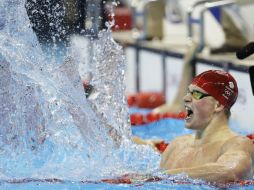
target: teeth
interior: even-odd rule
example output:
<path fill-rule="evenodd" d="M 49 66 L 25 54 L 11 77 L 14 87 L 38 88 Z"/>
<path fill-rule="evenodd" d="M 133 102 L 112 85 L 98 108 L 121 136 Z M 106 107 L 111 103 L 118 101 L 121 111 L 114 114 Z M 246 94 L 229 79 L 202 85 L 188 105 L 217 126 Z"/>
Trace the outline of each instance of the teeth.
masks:
<path fill-rule="evenodd" d="M 186 119 L 192 118 L 191 117 L 191 116 L 193 113 L 192 109 L 189 107 L 185 106 L 185 107 L 187 114 Z"/>
<path fill-rule="evenodd" d="M 189 113 L 193 111 L 188 107 L 185 107 L 187 113 L 189 114 Z"/>

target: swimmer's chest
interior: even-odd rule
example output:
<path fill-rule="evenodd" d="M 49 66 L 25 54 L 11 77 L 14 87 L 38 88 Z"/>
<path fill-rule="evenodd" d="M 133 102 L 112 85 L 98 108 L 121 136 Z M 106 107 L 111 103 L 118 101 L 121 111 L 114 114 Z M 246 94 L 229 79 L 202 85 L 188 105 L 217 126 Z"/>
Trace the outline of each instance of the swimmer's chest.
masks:
<path fill-rule="evenodd" d="M 188 143 L 185 143 L 180 146 L 179 147 L 174 149 L 168 157 L 166 164 L 168 169 L 172 169 L 186 167 L 193 167 L 202 165 L 207 163 L 216 162 L 216 161 L 219 157 L 221 155 L 221 151 L 222 143 L 218 142 L 214 142 L 216 143 L 211 143 L 200 146 L 193 146 Z"/>

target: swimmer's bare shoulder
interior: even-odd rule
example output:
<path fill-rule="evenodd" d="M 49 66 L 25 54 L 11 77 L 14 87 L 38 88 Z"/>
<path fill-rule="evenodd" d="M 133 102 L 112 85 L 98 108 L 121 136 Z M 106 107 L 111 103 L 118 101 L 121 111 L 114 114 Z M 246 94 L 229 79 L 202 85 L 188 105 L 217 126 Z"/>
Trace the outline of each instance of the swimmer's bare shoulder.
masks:
<path fill-rule="evenodd" d="M 177 146 L 179 148 L 183 146 L 187 146 L 188 145 L 192 142 L 193 142 L 194 136 L 193 134 L 187 134 L 189 135 L 185 135 L 177 137 L 170 143 L 171 148 L 172 147 Z"/>
<path fill-rule="evenodd" d="M 190 145 L 191 141 L 192 143 L 193 141 L 194 136 L 191 134 L 186 135 L 177 137 L 171 142 L 170 143 L 170 144 L 165 151 L 166 155 L 168 152 L 169 151 L 175 149 L 175 148 L 180 149 Z"/>
<path fill-rule="evenodd" d="M 248 153 L 253 157 L 254 155 L 254 146 L 252 141 L 248 138 L 244 136 L 240 135 L 237 135 L 232 138 L 228 139 L 224 144 L 222 148 L 222 152 L 228 151 L 233 150 L 231 151 L 237 150 L 242 151 Z"/>
<path fill-rule="evenodd" d="M 191 144 L 191 142 L 193 142 L 194 135 L 193 134 L 190 134 L 186 135 L 177 137 L 172 141 L 171 141 L 169 145 L 163 153 L 161 157 L 161 162 L 160 167 L 164 167 L 163 166 L 167 161 L 168 159 L 175 151 L 180 152 Z"/>

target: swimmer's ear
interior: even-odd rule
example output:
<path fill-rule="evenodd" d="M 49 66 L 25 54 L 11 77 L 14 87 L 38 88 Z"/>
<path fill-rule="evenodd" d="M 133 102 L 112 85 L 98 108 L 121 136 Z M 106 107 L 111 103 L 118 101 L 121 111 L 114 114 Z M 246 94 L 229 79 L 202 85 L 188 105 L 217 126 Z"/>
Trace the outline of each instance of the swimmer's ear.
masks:
<path fill-rule="evenodd" d="M 216 100 L 215 107 L 215 111 L 218 112 L 222 111 L 224 109 L 224 105 L 221 104 L 217 101 Z"/>

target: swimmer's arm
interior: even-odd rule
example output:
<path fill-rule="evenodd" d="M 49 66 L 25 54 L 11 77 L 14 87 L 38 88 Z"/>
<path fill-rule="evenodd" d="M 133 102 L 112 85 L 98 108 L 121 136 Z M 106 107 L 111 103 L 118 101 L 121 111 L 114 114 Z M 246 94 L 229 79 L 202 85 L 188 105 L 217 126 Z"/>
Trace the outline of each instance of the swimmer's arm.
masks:
<path fill-rule="evenodd" d="M 156 148 L 156 144 L 163 142 L 165 140 L 159 139 L 158 140 L 152 139 L 143 139 L 137 136 L 133 136 L 132 139 L 133 142 L 140 145 L 148 145 L 152 147 L 155 151 L 159 151 L 157 147 Z"/>
<path fill-rule="evenodd" d="M 252 159 L 250 155 L 248 152 L 242 151 L 230 151 L 225 153 L 217 160 L 218 161 L 213 163 L 209 163 L 195 167 L 186 168 L 182 168 L 167 170 L 166 173 L 171 174 L 173 174 L 186 173 L 189 177 L 194 178 L 204 179 L 204 180 L 212 182 L 224 182 L 237 181 L 237 180 L 245 178 L 247 176 L 252 176 L 253 174 L 252 169 Z"/>
<path fill-rule="evenodd" d="M 147 141 L 137 136 L 132 136 L 132 141 L 137 144 L 143 145 L 147 144 Z"/>

